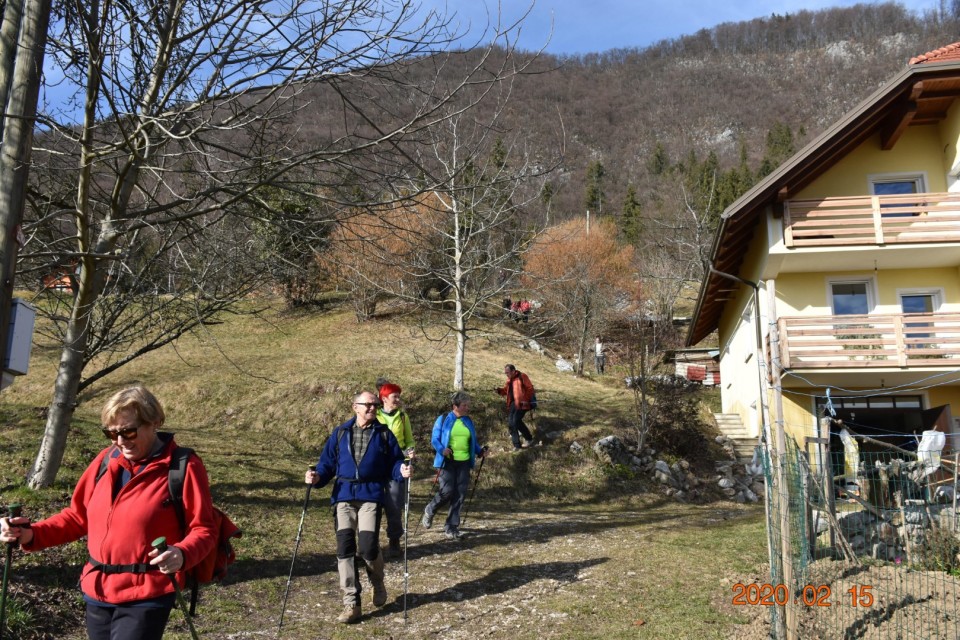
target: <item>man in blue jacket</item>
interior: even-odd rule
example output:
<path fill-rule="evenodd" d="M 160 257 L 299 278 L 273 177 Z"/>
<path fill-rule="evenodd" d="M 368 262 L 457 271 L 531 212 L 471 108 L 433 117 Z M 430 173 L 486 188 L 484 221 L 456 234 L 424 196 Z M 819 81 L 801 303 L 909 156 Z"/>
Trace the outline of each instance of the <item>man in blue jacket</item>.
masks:
<path fill-rule="evenodd" d="M 449 413 L 438 416 L 433 427 L 431 443 L 436 451 L 434 467 L 439 469 L 439 490 L 432 501 L 427 505 L 420 524 L 427 529 L 431 528 L 435 512 L 448 501 L 450 506 L 445 525 L 445 536 L 451 539 L 459 539 L 463 536 L 459 530 L 461 509 L 467 494 L 471 470 L 475 465 L 476 456 L 484 457 L 486 449 L 478 444 L 475 428 L 469 414 L 471 398 L 466 392 L 458 391 L 452 398 L 452 409 Z"/>
<path fill-rule="evenodd" d="M 315 471 L 306 471 L 305 482 L 321 488 L 334 479 L 331 502 L 334 506 L 339 579 L 345 608 L 336 621 L 343 623 L 357 622 L 361 615 L 358 552 L 373 588 L 373 604 L 378 607 L 386 604 L 387 594 L 384 582 L 384 560 L 379 548 L 379 511 L 385 495 L 384 486 L 390 481 L 409 477 L 411 471 L 395 438 L 386 426 L 375 419 L 379 402 L 375 394 L 365 391 L 354 397 L 353 406 L 355 416 L 333 430 L 325 445 Z"/>

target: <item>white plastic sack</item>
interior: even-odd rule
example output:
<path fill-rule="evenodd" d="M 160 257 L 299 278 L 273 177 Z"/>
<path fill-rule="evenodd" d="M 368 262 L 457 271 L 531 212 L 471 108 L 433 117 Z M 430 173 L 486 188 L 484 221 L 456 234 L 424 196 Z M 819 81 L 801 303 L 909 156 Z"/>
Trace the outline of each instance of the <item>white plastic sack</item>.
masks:
<path fill-rule="evenodd" d="M 856 441 L 845 428 L 842 428 L 839 435 L 843 443 L 844 451 L 844 470 L 846 483 L 855 483 L 856 481 L 859 463 L 859 447 Z"/>
<path fill-rule="evenodd" d="M 928 430 L 923 432 L 921 441 L 918 446 L 917 455 L 924 468 L 925 475 L 930 475 L 940 467 L 941 453 L 945 445 L 945 433 L 932 430 Z"/>

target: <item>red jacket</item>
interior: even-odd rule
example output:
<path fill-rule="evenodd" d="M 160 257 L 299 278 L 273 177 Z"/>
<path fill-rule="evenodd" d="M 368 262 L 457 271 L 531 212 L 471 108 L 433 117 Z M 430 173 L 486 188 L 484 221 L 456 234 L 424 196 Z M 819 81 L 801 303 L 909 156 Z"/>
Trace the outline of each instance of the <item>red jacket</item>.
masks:
<path fill-rule="evenodd" d="M 166 441 L 165 447 L 112 498 L 112 488 L 123 467 L 131 471 L 138 467 L 121 456 L 111 459 L 103 476 L 95 482 L 102 459 L 113 447 L 102 450 L 82 475 L 75 489 L 70 506 L 59 513 L 32 525 L 34 537 L 24 550 L 33 551 L 74 541 L 86 535 L 89 555 L 97 561 L 107 564 L 133 564 L 150 562 L 151 541 L 164 535 L 169 545 L 176 545 L 183 553 L 185 564 L 177 576 L 182 587 L 185 583 L 185 573 L 207 555 L 216 544 L 211 496 L 206 471 L 200 458 L 194 455 L 188 459 L 183 487 L 183 502 L 188 534 L 183 536 L 176 512 L 169 499 L 168 476 L 171 454 L 176 445 L 171 434 L 162 433 L 157 436 Z M 81 589 L 89 598 L 114 604 L 154 598 L 173 592 L 173 585 L 168 575 L 160 572 L 107 574 L 92 567 L 88 561 L 81 576 Z"/>
<path fill-rule="evenodd" d="M 515 405 L 522 410 L 527 410 L 531 409 L 530 402 L 534 392 L 534 388 L 528 376 L 520 371 L 514 371 L 512 376 L 508 379 L 503 388 L 497 390 L 498 394 L 502 396 L 506 396 L 506 401 L 508 410 Z"/>

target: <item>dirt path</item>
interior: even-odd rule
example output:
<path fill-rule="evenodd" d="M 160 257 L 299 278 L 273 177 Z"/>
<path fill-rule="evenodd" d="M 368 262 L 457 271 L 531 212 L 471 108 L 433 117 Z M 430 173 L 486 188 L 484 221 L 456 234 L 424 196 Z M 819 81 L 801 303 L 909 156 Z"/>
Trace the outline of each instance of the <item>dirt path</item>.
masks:
<path fill-rule="evenodd" d="M 677 543 L 703 536 L 707 527 L 718 526 L 717 535 L 731 541 L 757 530 L 758 510 L 731 505 L 696 506 L 659 502 L 643 508 L 609 511 L 609 506 L 535 505 L 522 512 L 488 511 L 468 512 L 464 540 L 451 542 L 443 536 L 440 516 L 430 531 L 423 530 L 410 542 L 407 619 L 404 623 L 402 558 L 387 562 L 388 605 L 378 610 L 368 604 L 369 590 L 365 591 L 364 617 L 358 625 L 338 625 L 333 621 L 341 608 L 329 531 L 314 531 L 322 539 L 303 540 L 303 562 L 294 579 L 284 621 L 283 638 L 434 638 L 455 639 L 588 638 L 732 637 L 736 615 L 718 613 L 710 603 L 727 589 L 720 578 L 729 571 L 715 565 L 710 547 L 679 548 Z M 279 610 L 256 607 L 256 599 L 280 600 L 286 577 L 268 581 L 248 580 L 216 589 L 218 601 L 248 602 L 242 615 L 214 632 L 202 618 L 198 622 L 204 638 L 275 638 Z M 175 611 L 169 637 L 189 638 Z M 695 600 L 702 609 L 684 621 L 683 608 Z"/>

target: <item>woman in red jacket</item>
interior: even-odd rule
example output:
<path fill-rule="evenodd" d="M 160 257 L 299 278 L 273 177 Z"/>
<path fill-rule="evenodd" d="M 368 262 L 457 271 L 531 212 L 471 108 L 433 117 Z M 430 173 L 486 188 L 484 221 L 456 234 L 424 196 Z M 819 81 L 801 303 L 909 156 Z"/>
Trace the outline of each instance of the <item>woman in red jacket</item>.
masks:
<path fill-rule="evenodd" d="M 101 414 L 104 435 L 114 444 L 100 452 L 80 477 L 69 507 L 55 515 L 28 526 L 28 518 L 0 519 L 0 542 L 18 542 L 23 550 L 32 551 L 72 542 L 86 535 L 89 557 L 79 581 L 86 605 L 86 629 L 91 640 L 118 638 L 137 640 L 160 640 L 175 599 L 174 586 L 169 575 L 175 575 L 182 587 L 188 571 L 211 551 L 216 542 L 211 498 L 206 470 L 196 454 L 188 458 L 183 486 L 184 531 L 170 498 L 168 479 L 171 455 L 176 447 L 172 433 L 158 431 L 165 418 L 161 404 L 146 388 L 137 386 L 119 392 L 108 400 Z M 165 535 L 170 546 L 161 554 L 151 548 L 151 541 Z M 102 476 L 98 477 L 105 456 L 108 462 Z"/>

